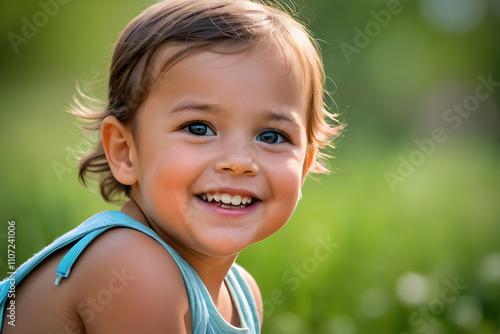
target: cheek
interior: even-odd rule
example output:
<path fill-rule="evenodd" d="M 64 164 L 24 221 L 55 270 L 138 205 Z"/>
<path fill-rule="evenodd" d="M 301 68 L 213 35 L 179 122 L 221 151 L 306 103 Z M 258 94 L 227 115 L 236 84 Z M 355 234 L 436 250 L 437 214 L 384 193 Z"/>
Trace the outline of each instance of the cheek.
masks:
<path fill-rule="evenodd" d="M 199 156 L 182 147 L 178 147 L 174 149 L 156 151 L 163 153 L 152 154 L 144 159 L 143 170 L 138 181 L 142 191 L 144 203 L 149 210 L 174 211 L 184 208 L 190 194 L 191 187 L 197 177 L 201 174 L 202 164 L 199 160 Z"/>
<path fill-rule="evenodd" d="M 273 175 L 268 178 L 271 188 L 273 196 L 280 204 L 285 212 L 290 215 L 292 214 L 300 195 L 300 191 L 302 183 L 302 162 L 299 162 L 298 159 L 289 159 L 282 163 L 281 167 L 273 169 Z"/>
<path fill-rule="evenodd" d="M 296 207 L 300 195 L 301 179 L 301 168 L 297 168 L 297 164 L 292 161 L 282 161 L 282 165 L 273 167 L 269 166 L 267 170 L 267 182 L 271 191 L 271 205 L 264 218 L 264 226 L 259 238 L 263 239 L 275 233 L 283 227 L 292 215 Z"/>

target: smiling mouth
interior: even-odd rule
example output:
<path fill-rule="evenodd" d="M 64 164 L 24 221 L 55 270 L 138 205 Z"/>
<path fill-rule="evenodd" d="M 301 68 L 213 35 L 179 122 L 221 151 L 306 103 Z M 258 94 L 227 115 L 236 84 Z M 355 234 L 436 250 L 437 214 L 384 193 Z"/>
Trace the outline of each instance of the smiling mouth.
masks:
<path fill-rule="evenodd" d="M 253 197 L 245 195 L 233 195 L 225 193 L 203 193 L 195 195 L 197 197 L 205 202 L 212 204 L 216 206 L 228 209 L 239 209 L 244 208 L 253 204 L 258 200 Z"/>

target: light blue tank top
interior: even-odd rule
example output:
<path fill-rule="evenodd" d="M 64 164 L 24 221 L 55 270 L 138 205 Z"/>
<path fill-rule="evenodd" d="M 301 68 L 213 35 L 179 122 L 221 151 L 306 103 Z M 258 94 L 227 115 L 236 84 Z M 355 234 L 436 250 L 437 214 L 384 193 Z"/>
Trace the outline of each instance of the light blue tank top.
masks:
<path fill-rule="evenodd" d="M 256 334 L 260 332 L 260 324 L 254 296 L 247 282 L 241 273 L 238 265 L 234 263 L 226 277 L 225 281 L 237 310 L 239 316 L 241 328 L 236 327 L 228 323 L 220 314 L 216 308 L 207 289 L 197 273 L 171 246 L 166 243 L 151 229 L 119 211 L 104 211 L 90 218 L 73 230 L 63 235 L 23 264 L 9 277 L 0 282 L 0 330 L 4 317 L 4 313 L 12 281 L 16 285 L 43 260 L 56 251 L 70 244 L 75 243 L 61 261 L 54 276 L 56 286 L 63 279 L 68 277 L 72 267 L 78 257 L 90 243 L 99 235 L 110 228 L 121 227 L 132 228 L 148 235 L 164 246 L 178 265 L 184 280 L 190 304 L 193 334 L 220 333 Z"/>

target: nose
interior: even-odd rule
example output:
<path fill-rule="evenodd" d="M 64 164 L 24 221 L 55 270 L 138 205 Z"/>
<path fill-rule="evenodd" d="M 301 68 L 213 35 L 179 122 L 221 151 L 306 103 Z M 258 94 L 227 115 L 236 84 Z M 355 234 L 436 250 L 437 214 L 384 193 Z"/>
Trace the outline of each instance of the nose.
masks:
<path fill-rule="evenodd" d="M 245 175 L 250 176 L 254 176 L 258 174 L 259 168 L 256 162 L 256 158 L 255 149 L 246 144 L 244 145 L 227 145 L 221 152 L 221 153 L 214 165 L 215 170 L 220 173 L 225 173 L 232 176 Z M 229 149 L 227 146 L 232 146 Z"/>

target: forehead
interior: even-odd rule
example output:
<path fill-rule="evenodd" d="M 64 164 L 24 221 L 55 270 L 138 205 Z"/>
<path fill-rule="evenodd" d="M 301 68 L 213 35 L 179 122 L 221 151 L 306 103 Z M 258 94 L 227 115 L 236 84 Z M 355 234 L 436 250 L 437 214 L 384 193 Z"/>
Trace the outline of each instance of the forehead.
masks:
<path fill-rule="evenodd" d="M 296 81 L 303 93 L 307 94 L 306 89 L 309 86 L 305 83 L 307 75 L 307 70 L 292 46 L 273 42 L 261 42 L 251 45 L 250 44 L 226 43 L 222 42 L 209 47 L 197 46 L 193 43 L 175 43 L 168 43 L 155 53 L 152 64 L 147 70 L 152 80 L 150 82 L 150 89 L 161 82 L 165 75 L 169 73 L 172 67 L 179 62 L 184 61 L 190 57 L 189 61 L 200 64 L 205 62 L 207 66 L 217 66 L 217 59 L 224 55 L 230 55 L 236 63 L 250 56 L 258 56 L 262 60 L 273 63 L 283 70 L 283 74 Z M 212 54 L 211 60 L 212 64 L 208 64 L 207 59 L 207 54 Z M 219 60 L 219 63 L 227 62 L 227 58 Z"/>
<path fill-rule="evenodd" d="M 237 78 L 238 87 L 250 90 L 263 90 L 267 88 L 287 96 L 291 104 L 300 105 L 300 110 L 305 110 L 307 93 L 302 71 L 299 65 L 299 60 L 291 53 L 272 43 L 259 43 L 250 47 L 246 45 L 219 45 L 206 50 L 191 50 L 185 45 L 172 45 L 164 48 L 157 53 L 153 65 L 153 80 L 151 86 L 151 93 L 165 85 L 180 88 L 179 81 L 185 82 L 188 77 L 192 82 L 206 80 L 207 87 L 203 87 L 208 91 L 215 89 L 214 85 L 223 84 L 225 79 L 229 81 Z M 216 81 L 211 83 L 207 81 Z"/>

